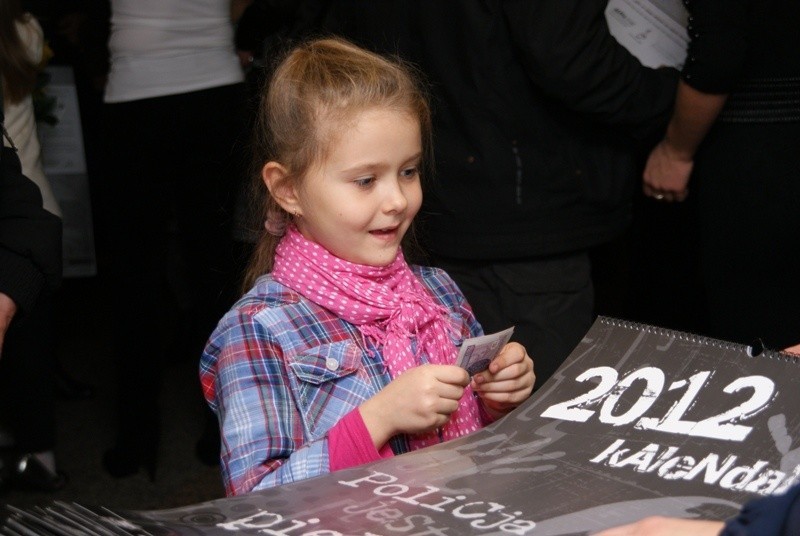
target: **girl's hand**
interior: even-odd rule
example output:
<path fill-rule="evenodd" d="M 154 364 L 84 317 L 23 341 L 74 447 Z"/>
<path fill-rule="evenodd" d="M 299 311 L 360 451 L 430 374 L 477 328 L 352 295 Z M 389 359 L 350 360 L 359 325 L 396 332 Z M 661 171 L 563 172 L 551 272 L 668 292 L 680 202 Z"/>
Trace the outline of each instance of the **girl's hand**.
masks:
<path fill-rule="evenodd" d="M 362 404 L 359 409 L 363 420 L 378 450 L 392 437 L 399 433 L 407 433 L 411 434 L 430 431 L 442 426 L 448 421 L 450 416 L 458 407 L 459 401 L 469 383 L 469 376 L 465 369 L 452 365 L 438 365 L 426 364 L 410 369 L 397 377 L 373 397 Z"/>
<path fill-rule="evenodd" d="M 497 418 L 509 412 L 528 398 L 532 391 L 535 379 L 532 359 L 528 356 L 524 347 L 518 343 L 512 342 L 507 344 L 491 362 L 488 369 L 474 376 L 472 382 L 472 388 L 480 397 L 486 409 L 493 417 Z"/>

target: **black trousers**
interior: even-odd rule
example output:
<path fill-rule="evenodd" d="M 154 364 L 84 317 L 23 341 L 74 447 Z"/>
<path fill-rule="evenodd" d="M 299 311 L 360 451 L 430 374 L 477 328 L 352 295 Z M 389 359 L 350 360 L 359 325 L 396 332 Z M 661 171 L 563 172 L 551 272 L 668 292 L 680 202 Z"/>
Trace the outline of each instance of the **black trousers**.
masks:
<path fill-rule="evenodd" d="M 700 234 L 700 269 L 708 303 L 710 335 L 724 339 L 748 344 L 759 338 L 768 348 L 779 349 L 800 343 L 800 252 L 800 155 L 796 149 L 800 136 L 800 122 L 791 123 L 757 124 L 718 123 L 708 135 L 697 155 L 692 181 L 697 183 L 698 215 Z"/>
<path fill-rule="evenodd" d="M 634 228 L 639 234 L 638 266 L 634 270 L 639 307 L 635 319 L 745 344 L 761 341 L 767 348 L 780 349 L 800 343 L 800 278 L 798 245 L 800 241 L 800 157 L 796 147 L 800 134 L 800 123 L 716 123 L 696 154 L 688 199 L 682 204 L 666 204 L 646 199 L 640 204 Z"/>
<path fill-rule="evenodd" d="M 243 86 L 239 84 L 188 93 L 106 105 L 104 118 L 105 140 L 107 145 L 100 211 L 102 245 L 107 251 L 108 292 L 114 315 L 115 356 L 117 365 L 120 441 L 152 440 L 156 436 L 161 369 L 167 356 L 169 332 L 175 325 L 164 313 L 167 302 L 187 302 L 180 308 L 190 316 L 188 331 L 179 335 L 186 343 L 174 348 L 197 361 L 207 338 L 235 297 L 239 282 L 238 266 L 230 231 L 234 198 L 243 176 L 244 100 Z"/>

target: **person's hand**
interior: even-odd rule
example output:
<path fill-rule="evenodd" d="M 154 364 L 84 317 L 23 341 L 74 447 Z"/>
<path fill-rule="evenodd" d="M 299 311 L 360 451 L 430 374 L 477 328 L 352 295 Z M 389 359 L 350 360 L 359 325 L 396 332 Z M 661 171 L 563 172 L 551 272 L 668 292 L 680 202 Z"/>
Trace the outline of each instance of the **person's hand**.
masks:
<path fill-rule="evenodd" d="M 528 356 L 524 347 L 518 343 L 512 342 L 507 344 L 491 362 L 488 369 L 473 376 L 472 387 L 481 399 L 486 409 L 493 417 L 497 418 L 507 413 L 523 402 L 530 396 L 535 380 L 532 359 Z"/>
<path fill-rule="evenodd" d="M 594 536 L 718 536 L 725 525 L 722 521 L 693 520 L 655 516 L 651 516 L 634 523 L 605 530 L 594 534 Z"/>
<path fill-rule="evenodd" d="M 12 320 L 17 310 L 16 304 L 9 296 L 4 293 L 0 292 L 0 358 L 2 355 L 2 349 L 5 335 Z"/>
<path fill-rule="evenodd" d="M 241 67 L 246 71 L 253 67 L 254 59 L 254 52 L 247 50 L 241 50 L 237 49 L 236 52 Z"/>
<path fill-rule="evenodd" d="M 452 365 L 439 365 L 425 364 L 408 370 L 394 379 L 376 395 L 365 402 L 359 408 L 364 422 L 372 437 L 376 448 L 380 448 L 393 436 L 399 433 L 415 434 L 436 429 L 447 423 L 452 413 L 458 408 L 459 402 L 469 382 L 469 375 L 463 368 Z"/>
<path fill-rule="evenodd" d="M 800 355 L 800 344 L 798 344 L 784 349 L 784 352 L 791 353 L 791 354 Z"/>
<path fill-rule="evenodd" d="M 694 163 L 691 158 L 681 156 L 674 150 L 670 146 L 666 140 L 662 140 L 652 151 L 649 156 L 643 174 L 643 190 L 645 195 L 664 201 L 684 201 L 688 194 L 687 187 Z"/>

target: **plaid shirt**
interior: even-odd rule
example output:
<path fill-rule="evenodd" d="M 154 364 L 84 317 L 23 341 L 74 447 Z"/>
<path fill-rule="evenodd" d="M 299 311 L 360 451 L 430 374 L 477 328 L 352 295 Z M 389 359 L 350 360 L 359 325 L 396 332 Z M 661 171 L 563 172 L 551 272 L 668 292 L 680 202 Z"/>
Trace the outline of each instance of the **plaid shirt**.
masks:
<path fill-rule="evenodd" d="M 200 376 L 205 397 L 221 424 L 222 446 L 221 459 L 223 479 L 229 496 L 329 473 L 327 431 L 344 416 L 380 391 L 391 380 L 378 348 L 364 340 L 358 328 L 265 275 L 222 319 L 210 339 L 201 359 Z M 412 266 L 413 270 L 436 300 L 447 308 L 460 336 L 453 342 L 459 347 L 465 338 L 482 335 L 482 330 L 460 290 L 446 273 L 436 268 Z M 408 450 L 407 439 L 403 436 L 393 438 L 392 449 L 397 455 Z"/>

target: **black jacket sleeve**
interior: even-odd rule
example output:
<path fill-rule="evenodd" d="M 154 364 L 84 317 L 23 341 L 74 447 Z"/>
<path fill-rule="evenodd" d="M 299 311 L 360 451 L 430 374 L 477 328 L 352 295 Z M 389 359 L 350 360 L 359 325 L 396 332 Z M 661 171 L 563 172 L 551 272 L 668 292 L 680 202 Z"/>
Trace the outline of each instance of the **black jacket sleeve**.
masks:
<path fill-rule="evenodd" d="M 44 287 L 56 288 L 60 285 L 62 269 L 62 224 L 61 219 L 42 208 L 42 198 L 37 186 L 22 174 L 16 152 L 10 148 L 3 147 L 0 159 L 0 290 L 14 300 L 22 314 L 34 304 Z"/>
<path fill-rule="evenodd" d="M 673 68 L 653 69 L 645 67 L 610 35 L 605 17 L 606 0 L 503 0 L 503 9 L 510 32 L 533 83 L 544 92 L 575 112 L 586 114 L 601 123 L 639 128 L 653 126 L 660 128 L 665 125 L 671 112 L 678 75 Z"/>
<path fill-rule="evenodd" d="M 786 536 L 798 535 L 800 528 L 800 485 L 796 484 L 784 493 L 757 498 L 746 503 L 737 516 L 727 521 L 720 536 L 750 536 L 763 535 Z"/>
<path fill-rule="evenodd" d="M 748 25 L 749 17 L 765 15 L 751 13 L 749 6 L 750 2 L 746 0 L 694 0 L 688 4 L 690 15 L 688 31 L 690 38 L 687 61 L 682 72 L 682 78 L 692 87 L 702 92 L 719 94 L 732 92 L 740 78 L 745 74 L 751 37 Z"/>

